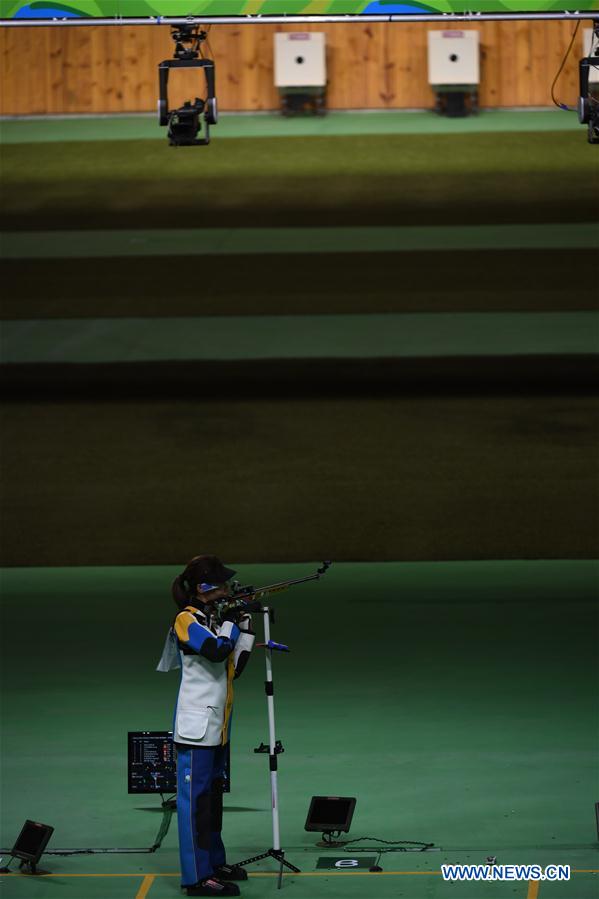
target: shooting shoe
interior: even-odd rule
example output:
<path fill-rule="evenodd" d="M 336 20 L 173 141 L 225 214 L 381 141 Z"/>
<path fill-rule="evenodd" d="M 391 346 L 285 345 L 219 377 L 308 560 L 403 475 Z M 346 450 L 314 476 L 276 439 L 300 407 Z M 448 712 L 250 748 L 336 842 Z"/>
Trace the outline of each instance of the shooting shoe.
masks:
<path fill-rule="evenodd" d="M 244 881 L 248 879 L 248 875 L 245 869 L 239 865 L 225 865 L 214 867 L 214 875 L 219 879 L 223 881 Z"/>
<path fill-rule="evenodd" d="M 212 876 L 192 886 L 187 886 L 186 891 L 188 896 L 200 896 L 223 897 L 236 896 L 240 895 L 240 890 L 234 883 L 225 883 Z"/>

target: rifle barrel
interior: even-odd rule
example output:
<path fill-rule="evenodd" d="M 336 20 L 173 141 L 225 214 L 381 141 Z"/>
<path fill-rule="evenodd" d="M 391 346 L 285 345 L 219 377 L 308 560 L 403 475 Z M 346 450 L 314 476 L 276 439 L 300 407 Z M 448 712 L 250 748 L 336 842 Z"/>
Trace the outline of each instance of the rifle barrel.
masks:
<path fill-rule="evenodd" d="M 320 578 L 326 573 L 326 567 L 324 571 L 320 570 L 314 574 L 300 578 L 279 582 L 255 589 L 250 592 L 238 594 L 231 598 L 235 600 L 242 600 L 246 598 L 261 596 L 273 592 L 282 591 L 288 587 Z"/>

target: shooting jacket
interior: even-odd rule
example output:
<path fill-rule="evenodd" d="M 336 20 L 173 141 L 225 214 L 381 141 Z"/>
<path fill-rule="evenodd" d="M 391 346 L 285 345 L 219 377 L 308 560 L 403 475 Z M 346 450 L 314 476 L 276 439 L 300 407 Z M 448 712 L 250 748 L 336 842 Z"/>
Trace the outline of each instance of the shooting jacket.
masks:
<path fill-rule="evenodd" d="M 229 726 L 233 703 L 233 680 L 238 677 L 245 666 L 255 638 L 249 630 L 249 616 L 238 626 L 228 620 L 216 627 L 199 608 L 188 606 L 176 616 L 173 626 L 169 631 L 157 670 L 164 671 L 181 668 L 181 679 L 174 716 L 173 731 L 174 742 L 197 746 L 213 747 L 227 744 L 229 737 Z"/>

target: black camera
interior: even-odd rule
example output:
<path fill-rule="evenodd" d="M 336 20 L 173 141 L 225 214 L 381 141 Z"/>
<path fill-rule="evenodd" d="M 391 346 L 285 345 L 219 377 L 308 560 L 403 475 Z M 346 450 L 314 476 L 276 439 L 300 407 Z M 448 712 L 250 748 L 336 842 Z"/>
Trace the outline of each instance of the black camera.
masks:
<path fill-rule="evenodd" d="M 588 57 L 582 59 L 579 64 L 579 85 L 580 83 L 578 106 L 579 123 L 588 125 L 588 143 L 599 144 L 599 93 L 596 82 L 592 83 L 590 78 L 591 70 L 599 70 L 599 22 L 593 21 L 593 33 Z"/>
<path fill-rule="evenodd" d="M 178 109 L 168 112 L 168 135 L 170 146 L 190 146 L 199 144 L 197 136 L 201 128 L 200 117 L 205 107 L 205 102 L 201 99 L 196 97 L 194 102 L 187 101 Z"/>
<path fill-rule="evenodd" d="M 193 26 L 183 26 L 178 29 L 173 29 L 172 36 L 176 46 L 173 59 L 163 61 L 159 65 L 159 125 L 168 127 L 168 138 L 171 146 L 190 146 L 207 145 L 210 141 L 210 125 L 216 124 L 218 120 L 217 102 L 215 94 L 215 70 L 214 61 L 201 57 L 201 45 L 206 38 L 206 33 Z M 194 101 L 186 101 L 179 109 L 170 110 L 168 102 L 168 82 L 171 69 L 193 68 L 203 70 L 207 89 L 207 100 L 196 97 Z M 202 115 L 204 120 L 204 137 L 197 137 L 202 127 L 201 119 Z"/>

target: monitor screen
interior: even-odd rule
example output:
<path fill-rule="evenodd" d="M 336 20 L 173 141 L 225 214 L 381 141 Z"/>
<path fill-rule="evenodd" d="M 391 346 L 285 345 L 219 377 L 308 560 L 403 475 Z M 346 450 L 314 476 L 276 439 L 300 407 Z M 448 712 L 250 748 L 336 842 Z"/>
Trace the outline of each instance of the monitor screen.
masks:
<path fill-rule="evenodd" d="M 48 842 L 54 830 L 51 826 L 28 820 L 27 819 L 15 843 L 11 853 L 14 857 L 29 861 L 37 862 Z"/>
<path fill-rule="evenodd" d="M 128 732 L 128 794 L 177 793 L 176 773 L 176 761 L 177 751 L 172 739 L 172 732 L 160 731 L 143 731 L 139 732 Z M 230 744 L 227 744 L 223 792 L 230 792 Z"/>
<path fill-rule="evenodd" d="M 19 20 L 85 18 L 141 18 L 203 16 L 213 18 L 239 16 L 303 16 L 362 15 L 377 16 L 456 13 L 519 13 L 599 11 L 599 0 L 425 0 L 330 0 L 239 0 L 0 0 L 0 18 Z"/>
<path fill-rule="evenodd" d="M 346 797 L 335 797 L 313 796 L 311 802 L 304 830 L 321 832 L 330 831 L 348 831 L 351 823 L 356 802 L 356 798 Z"/>
<path fill-rule="evenodd" d="M 176 750 L 172 740 L 172 732 L 128 732 L 128 792 L 137 794 L 142 793 L 176 793 Z"/>

